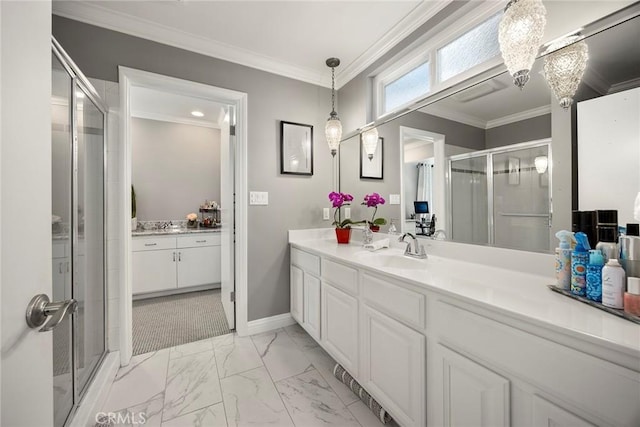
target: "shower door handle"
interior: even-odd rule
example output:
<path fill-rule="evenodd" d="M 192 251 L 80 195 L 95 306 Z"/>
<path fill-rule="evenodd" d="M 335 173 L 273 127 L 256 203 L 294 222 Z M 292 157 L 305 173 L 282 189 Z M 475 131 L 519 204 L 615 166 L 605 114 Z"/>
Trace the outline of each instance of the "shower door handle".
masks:
<path fill-rule="evenodd" d="M 48 296 L 44 294 L 39 294 L 32 298 L 27 308 L 26 315 L 26 321 L 28 326 L 33 329 L 40 327 L 39 332 L 46 332 L 55 328 L 68 314 L 73 313 L 77 310 L 77 301 L 74 299 L 58 302 L 51 302 Z M 45 324 L 48 317 L 50 319 Z"/>

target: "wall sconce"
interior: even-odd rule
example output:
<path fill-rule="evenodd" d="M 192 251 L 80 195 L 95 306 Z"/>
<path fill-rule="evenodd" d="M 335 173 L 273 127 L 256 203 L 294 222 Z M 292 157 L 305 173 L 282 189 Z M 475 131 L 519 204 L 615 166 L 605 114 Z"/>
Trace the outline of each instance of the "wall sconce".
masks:
<path fill-rule="evenodd" d="M 588 58 L 588 46 L 584 40 L 579 40 L 579 36 L 572 36 L 564 39 L 557 43 L 550 45 L 545 53 L 543 69 L 545 78 L 559 102 L 560 106 L 567 110 L 572 106 L 574 97 L 585 71 Z"/>
<path fill-rule="evenodd" d="M 368 159 L 371 161 L 374 155 L 377 148 L 378 141 L 379 135 L 377 129 L 374 127 L 362 133 L 362 141 L 364 150 L 367 155 Z"/>
<path fill-rule="evenodd" d="M 332 110 L 325 126 L 325 134 L 329 148 L 333 157 L 335 156 L 339 147 L 342 134 L 342 126 L 335 110 L 335 67 L 340 66 L 340 60 L 337 58 L 330 58 L 326 60 L 326 65 L 332 69 Z"/>
<path fill-rule="evenodd" d="M 516 86 L 522 89 L 529 79 L 529 72 L 538 53 L 546 22 L 546 10 L 541 0 L 511 0 L 507 5 L 499 26 L 499 40 L 500 48 L 504 62 L 513 78 Z"/>
<path fill-rule="evenodd" d="M 546 172 L 548 167 L 548 157 L 546 156 L 539 156 L 534 159 L 534 163 L 537 171 L 540 175 Z"/>

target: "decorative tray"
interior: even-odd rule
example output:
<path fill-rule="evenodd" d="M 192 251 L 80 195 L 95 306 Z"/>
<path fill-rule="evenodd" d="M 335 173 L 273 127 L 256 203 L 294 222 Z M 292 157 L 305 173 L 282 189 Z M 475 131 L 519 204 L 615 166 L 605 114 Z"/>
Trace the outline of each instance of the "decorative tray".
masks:
<path fill-rule="evenodd" d="M 548 285 L 549 288 L 554 291 L 592 306 L 612 314 L 630 321 L 637 324 L 640 324 L 640 317 L 626 312 L 624 310 L 611 308 L 604 305 L 602 303 L 596 302 L 585 297 L 576 295 L 567 290 L 559 288 L 554 285 Z"/>

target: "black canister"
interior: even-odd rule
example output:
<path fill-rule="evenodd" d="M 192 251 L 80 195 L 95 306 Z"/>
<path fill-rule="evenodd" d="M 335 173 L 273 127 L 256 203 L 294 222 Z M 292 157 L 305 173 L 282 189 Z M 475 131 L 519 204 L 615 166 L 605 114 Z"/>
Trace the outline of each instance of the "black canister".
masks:
<path fill-rule="evenodd" d="M 628 236 L 640 236 L 640 225 L 636 223 L 627 223 L 626 228 L 626 233 L 624 233 Z"/>
<path fill-rule="evenodd" d="M 618 214 L 617 210 L 596 210 L 596 219 L 597 223 L 596 228 L 596 232 L 598 236 L 598 242 L 601 242 L 600 235 L 602 229 L 603 236 L 606 236 L 607 239 L 610 239 L 606 241 L 614 242 L 618 242 Z M 611 235 L 613 229 L 614 236 L 612 239 Z"/>
<path fill-rule="evenodd" d="M 572 211 L 572 232 L 582 232 L 586 234 L 590 244 L 593 248 L 597 242 L 596 219 L 596 211 Z"/>

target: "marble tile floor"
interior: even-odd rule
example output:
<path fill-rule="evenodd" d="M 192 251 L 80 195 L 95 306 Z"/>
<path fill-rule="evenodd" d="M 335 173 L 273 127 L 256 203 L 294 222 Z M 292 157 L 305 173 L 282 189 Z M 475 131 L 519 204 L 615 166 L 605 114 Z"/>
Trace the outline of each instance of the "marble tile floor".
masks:
<path fill-rule="evenodd" d="M 193 426 L 211 427 L 224 426 L 286 426 L 309 427 L 317 426 L 378 427 L 382 425 L 363 403 L 343 384 L 334 378 L 331 371 L 335 362 L 298 324 L 247 338 L 229 334 L 132 357 L 130 365 L 119 369 L 102 411 L 117 416 L 114 426 L 136 425 L 172 427 Z"/>

